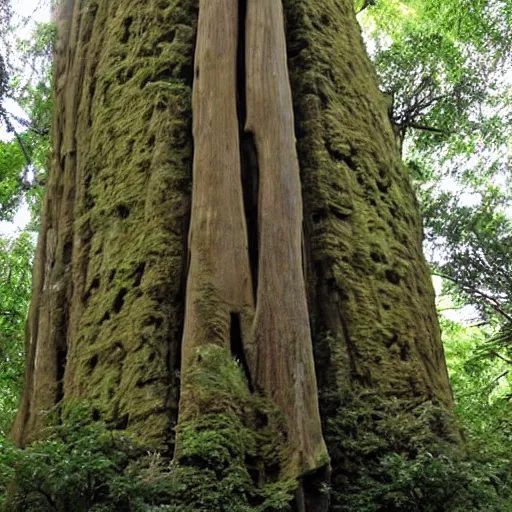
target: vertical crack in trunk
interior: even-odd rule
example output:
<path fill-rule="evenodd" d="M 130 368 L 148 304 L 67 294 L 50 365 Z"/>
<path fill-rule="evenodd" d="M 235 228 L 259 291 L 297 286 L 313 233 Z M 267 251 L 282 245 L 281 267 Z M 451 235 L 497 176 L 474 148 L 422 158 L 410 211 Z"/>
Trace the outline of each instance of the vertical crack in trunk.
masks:
<path fill-rule="evenodd" d="M 282 4 L 273 0 L 201 0 L 195 60 L 195 78 L 193 94 L 193 119 L 194 149 L 192 208 L 189 236 L 190 265 L 187 282 L 185 322 L 182 351 L 182 382 L 179 421 L 190 419 L 196 411 L 200 393 L 194 386 L 192 377 L 205 363 L 200 350 L 213 345 L 228 349 L 241 364 L 254 388 L 274 401 L 286 419 L 288 446 L 281 476 L 298 478 L 328 466 L 329 460 L 321 429 L 313 355 L 303 269 L 302 240 L 302 196 L 295 140 L 292 100 L 288 73 Z"/>
<path fill-rule="evenodd" d="M 231 353 L 234 358 L 242 368 L 246 377 L 249 389 L 252 393 L 254 390 L 252 384 L 252 380 L 249 369 L 248 364 L 243 345 L 242 329 L 241 328 L 240 315 L 236 313 L 231 313 L 230 318 L 230 347 Z"/>
<path fill-rule="evenodd" d="M 241 147 L 240 156 L 241 160 L 242 183 L 245 215 L 248 235 L 248 246 L 254 299 L 256 301 L 258 281 L 258 246 L 259 242 L 258 229 L 258 199 L 259 169 L 257 149 L 254 134 L 244 129 L 247 117 L 246 76 L 246 44 L 245 31 L 247 16 L 247 0 L 239 0 L 238 25 L 237 74 L 237 102 Z"/>
<path fill-rule="evenodd" d="M 66 318 L 63 326 L 63 330 L 61 334 L 57 340 L 56 353 L 56 384 L 57 382 L 56 396 L 55 400 L 57 404 L 61 402 L 64 397 L 64 379 L 66 367 L 66 363 L 67 353 L 68 349 L 66 336 L 68 324 L 68 319 Z"/>
<path fill-rule="evenodd" d="M 258 276 L 259 247 L 258 206 L 259 184 L 259 168 L 257 148 L 253 132 L 243 131 L 241 141 L 241 163 L 245 216 L 247 225 L 249 258 L 253 285 L 253 294 L 255 302 L 257 295 L 259 274 Z"/>

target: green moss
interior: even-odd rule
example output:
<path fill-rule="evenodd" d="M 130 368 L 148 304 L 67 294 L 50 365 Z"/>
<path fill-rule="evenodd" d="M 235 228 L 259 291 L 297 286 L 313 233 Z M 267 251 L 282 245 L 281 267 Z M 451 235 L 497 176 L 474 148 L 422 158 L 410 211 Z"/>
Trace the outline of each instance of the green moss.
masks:
<path fill-rule="evenodd" d="M 434 295 L 428 268 L 422 253 L 422 226 L 418 208 L 407 173 L 400 160 L 384 99 L 378 88 L 376 75 L 365 50 L 351 0 L 287 0 L 283 2 L 286 18 L 289 65 L 294 103 L 297 139 L 303 193 L 308 292 L 322 421 L 333 468 L 333 492 L 342 495 L 348 474 L 356 475 L 369 462 L 350 443 L 366 446 L 374 457 L 391 449 L 386 440 L 389 433 L 362 419 L 355 441 L 350 430 L 343 427 L 357 408 L 350 397 L 361 394 L 375 409 L 373 420 L 387 427 L 399 409 L 384 404 L 389 401 L 409 410 L 431 403 L 451 409 L 452 399 L 435 310 Z M 414 444 L 415 432 L 403 431 L 403 443 Z M 426 419 L 417 418 L 419 423 L 428 431 L 432 427 Z M 450 431 L 443 430 L 437 434 L 452 439 Z M 433 433 L 425 446 L 438 438 Z"/>
<path fill-rule="evenodd" d="M 74 90 L 79 102 L 77 128 L 74 139 L 67 138 L 59 149 L 62 156 L 72 149 L 77 153 L 77 191 L 74 211 L 75 247 L 73 275 L 76 296 L 83 298 L 72 314 L 73 333 L 68 355 L 65 390 L 67 398 L 90 398 L 105 421 L 120 428 L 127 428 L 155 447 L 164 448 L 172 439 L 178 404 L 178 367 L 183 317 L 182 300 L 186 259 L 185 245 L 190 198 L 192 153 L 191 108 L 192 68 L 198 5 L 197 0 L 135 2 L 128 0 L 117 0 L 110 2 L 84 1 L 77 20 L 76 60 L 81 68 L 75 73 L 79 81 Z"/>
<path fill-rule="evenodd" d="M 187 408 L 180 407 L 180 419 L 188 420 L 189 418 L 198 417 L 207 412 L 215 412 L 228 411 L 239 414 L 252 401 L 252 396 L 249 391 L 246 379 L 241 368 L 233 359 L 228 349 L 212 344 L 199 346 L 195 352 L 194 360 L 186 375 L 182 375 L 182 402 L 186 402 Z"/>
<path fill-rule="evenodd" d="M 416 200 L 398 154 L 382 96 L 378 90 L 376 77 L 365 51 L 351 2 L 334 0 L 319 3 L 312 0 L 287 0 L 285 4 L 289 61 L 295 110 L 304 205 L 305 237 L 309 258 L 309 300 L 318 357 L 323 358 L 321 352 L 330 353 L 337 358 L 325 363 L 334 367 L 333 372 L 323 367 L 319 373 L 325 373 L 384 391 L 395 390 L 400 395 L 435 397 L 449 406 L 451 397 L 435 313 L 433 290 L 421 248 L 422 228 Z"/>
<path fill-rule="evenodd" d="M 297 485 L 295 479 L 287 480 L 281 473 L 285 457 L 286 446 L 284 420 L 278 410 L 269 400 L 250 392 L 247 381 L 242 368 L 225 348 L 211 344 L 197 348 L 193 365 L 187 374 L 182 376 L 183 383 L 180 414 L 177 430 L 175 461 L 180 472 L 201 486 L 190 493 L 189 499 L 194 500 L 192 510 L 287 510 Z"/>

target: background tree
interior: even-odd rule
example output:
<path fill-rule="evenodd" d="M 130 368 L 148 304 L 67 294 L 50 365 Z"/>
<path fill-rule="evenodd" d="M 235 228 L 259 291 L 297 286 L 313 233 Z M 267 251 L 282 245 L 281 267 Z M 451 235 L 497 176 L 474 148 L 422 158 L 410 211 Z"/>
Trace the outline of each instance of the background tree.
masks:
<path fill-rule="evenodd" d="M 30 40 L 16 38 L 15 33 L 29 24 L 30 20 L 21 19 L 13 13 L 9 1 L 0 6 L 0 127 L 7 136 L 5 140 L 0 141 L 0 220 L 12 220 L 14 212 L 23 204 L 27 204 L 31 209 L 35 220 L 39 213 L 39 204 L 48 164 L 50 122 L 52 114 L 52 85 L 51 62 L 52 51 L 55 38 L 55 28 L 53 23 L 36 23 Z"/>
<path fill-rule="evenodd" d="M 2 413 L 0 420 L 0 432 L 5 435 L 10 428 L 17 405 L 19 388 L 23 369 L 24 356 L 22 340 L 24 327 L 30 294 L 30 269 L 32 261 L 33 245 L 30 235 L 25 233 L 11 241 L 0 239 L 0 347 L 1 354 L 0 377 L 1 392 L 0 397 L 0 406 Z"/>
<path fill-rule="evenodd" d="M 0 145 L 0 221 L 4 224 L 12 220 L 20 205 L 26 202 L 32 208 L 35 224 L 41 190 L 39 179 L 44 175 L 47 164 L 49 122 L 51 118 L 50 83 L 50 57 L 52 44 L 48 35 L 48 25 L 37 26 L 31 42 L 14 38 L 15 29 L 20 23 L 14 12 L 10 2 L 0 3 L 0 127 L 2 134 Z M 28 231 L 0 235 L 0 348 L 3 363 L 0 371 L 1 395 L 0 436 L 7 435 L 16 409 L 23 370 L 23 333 L 30 294 L 34 243 L 34 234 Z M 23 73 L 23 68 L 30 61 L 30 74 Z"/>

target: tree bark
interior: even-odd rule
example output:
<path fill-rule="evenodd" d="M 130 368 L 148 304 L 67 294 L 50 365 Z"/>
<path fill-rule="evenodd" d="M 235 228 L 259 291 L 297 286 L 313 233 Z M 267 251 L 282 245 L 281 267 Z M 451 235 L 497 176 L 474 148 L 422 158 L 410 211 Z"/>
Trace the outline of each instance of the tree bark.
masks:
<path fill-rule="evenodd" d="M 357 396 L 382 413 L 392 399 L 414 406 L 432 402 L 450 411 L 452 401 L 428 268 L 422 254 L 422 226 L 413 192 L 396 149 L 387 110 L 363 44 L 351 0 L 150 0 L 141 3 L 130 0 L 69 1 L 59 14 L 55 70 L 55 108 L 52 163 L 44 202 L 34 275 L 33 296 L 27 331 L 26 384 L 12 437 L 22 446 L 41 436 L 47 413 L 82 399 L 94 405 L 94 415 L 185 464 L 195 463 L 187 454 L 186 435 L 206 418 L 223 419 L 253 431 L 262 428 L 279 438 L 278 476 L 271 475 L 274 461 L 262 460 L 260 480 L 293 478 L 300 483 L 293 509 L 317 511 L 330 509 L 325 489 L 332 465 L 333 489 L 341 492 L 347 465 L 342 424 Z M 249 465 L 243 453 L 237 463 Z"/>
<path fill-rule="evenodd" d="M 85 399 L 93 402 L 99 416 L 116 428 L 127 428 L 150 445 L 172 451 L 173 430 L 178 410 L 180 355 L 184 305 L 186 237 L 189 216 L 192 151 L 191 114 L 192 65 L 196 33 L 197 6 L 195 1 L 159 2 L 95 1 L 69 3 L 60 11 L 58 43 L 55 58 L 55 104 L 52 163 L 44 203 L 34 275 L 34 284 L 29 326 L 25 388 L 12 435 L 22 446 L 40 435 L 44 419 L 57 403 Z"/>
<path fill-rule="evenodd" d="M 257 303 L 252 337 L 251 367 L 257 386 L 271 395 L 288 419 L 292 458 L 296 476 L 319 469 L 329 461 L 322 435 L 318 409 L 317 390 L 302 262 L 302 206 L 298 159 L 295 144 L 294 121 L 291 92 L 287 67 L 283 12 L 281 3 L 270 0 L 248 0 L 246 25 L 247 115 L 245 130 L 254 137 L 259 167 L 258 234 L 259 245 Z"/>
<path fill-rule="evenodd" d="M 360 415 L 363 404 L 374 409 L 375 419 L 431 404 L 449 411 L 452 407 L 452 397 L 436 313 L 434 292 L 429 271 L 422 252 L 423 230 L 419 209 L 406 171 L 400 160 L 384 99 L 378 89 L 376 76 L 365 50 L 351 1 L 326 0 L 320 5 L 314 0 L 286 0 L 285 5 L 288 57 L 296 117 L 296 130 L 303 191 L 309 303 L 323 427 L 333 467 L 332 489 L 341 488 L 345 474 L 357 471 L 342 447 L 346 417 Z M 449 427 L 439 427 L 435 434 L 451 438 Z M 381 436 L 378 420 L 374 420 L 372 435 Z M 349 427 L 346 436 L 354 436 Z"/>

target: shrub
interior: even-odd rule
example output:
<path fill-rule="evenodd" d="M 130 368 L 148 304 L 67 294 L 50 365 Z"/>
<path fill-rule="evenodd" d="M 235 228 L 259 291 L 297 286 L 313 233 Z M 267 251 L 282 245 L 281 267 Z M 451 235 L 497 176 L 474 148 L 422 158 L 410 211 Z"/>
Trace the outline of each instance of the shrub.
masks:
<path fill-rule="evenodd" d="M 231 432 L 216 423 L 205 425 L 200 428 L 188 429 L 183 457 L 189 459 L 185 465 L 179 465 L 158 453 L 145 450 L 123 432 L 110 430 L 101 422 L 93 422 L 86 408 L 76 408 L 60 426 L 48 428 L 45 440 L 34 443 L 22 451 L 10 443 L 0 440 L 0 500 L 0 510 L 11 512 L 205 512 L 283 512 L 289 510 L 289 502 L 294 490 L 294 482 L 286 481 L 259 486 L 252 481 L 243 464 L 231 464 L 226 450 L 246 450 L 241 446 L 232 445 Z"/>

